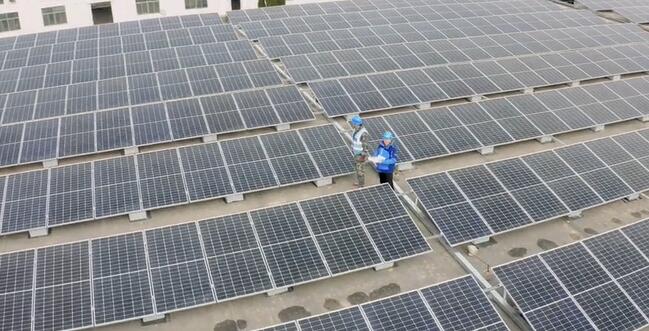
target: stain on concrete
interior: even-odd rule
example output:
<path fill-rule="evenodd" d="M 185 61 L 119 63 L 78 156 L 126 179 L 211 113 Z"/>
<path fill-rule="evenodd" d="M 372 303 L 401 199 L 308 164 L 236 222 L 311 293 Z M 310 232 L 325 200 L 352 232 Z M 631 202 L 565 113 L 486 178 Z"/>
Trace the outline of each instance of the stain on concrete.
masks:
<path fill-rule="evenodd" d="M 399 285 L 395 283 L 391 283 L 386 285 L 372 291 L 369 296 L 370 300 L 374 300 L 385 297 L 393 295 L 400 293 L 401 289 Z"/>
<path fill-rule="evenodd" d="M 338 300 L 330 298 L 326 298 L 324 302 L 323 307 L 328 310 L 336 310 L 342 308 L 342 306 Z"/>
<path fill-rule="evenodd" d="M 302 306 L 291 306 L 280 311 L 278 315 L 278 316 L 282 322 L 286 322 L 306 317 L 311 316 L 311 313 L 308 311 Z"/>
<path fill-rule="evenodd" d="M 621 220 L 617 218 L 612 218 L 610 221 L 613 223 L 618 224 L 622 224 L 622 220 Z"/>
<path fill-rule="evenodd" d="M 640 212 L 633 212 L 629 214 L 632 214 L 630 215 L 636 218 L 638 218 L 642 216 L 642 213 Z"/>
<path fill-rule="evenodd" d="M 347 300 L 350 304 L 355 305 L 361 304 L 365 302 L 369 301 L 369 297 L 366 293 L 362 292 L 355 292 L 347 297 Z"/>
<path fill-rule="evenodd" d="M 553 241 L 542 238 L 537 240 L 537 246 L 544 250 L 547 250 L 552 249 L 558 247 L 558 245 Z M 577 234 L 576 233 L 577 237 L 581 237 Z M 572 233 L 571 232 L 571 236 L 572 238 Z M 574 238 L 573 238 L 573 239 L 578 240 Z"/>
<path fill-rule="evenodd" d="M 515 257 L 517 258 L 525 256 L 527 252 L 527 249 L 523 247 L 516 247 L 518 248 L 513 248 L 508 251 L 508 255 L 512 256 L 510 257 Z"/>
<path fill-rule="evenodd" d="M 588 234 L 593 235 L 599 234 L 599 232 L 591 228 L 584 228 L 583 231 Z"/>
<path fill-rule="evenodd" d="M 641 213 L 647 215 L 649 214 L 649 210 L 645 209 L 643 209 L 642 208 Z"/>
<path fill-rule="evenodd" d="M 214 331 L 238 331 L 237 322 L 233 320 L 226 320 L 216 324 L 214 328 Z"/>
<path fill-rule="evenodd" d="M 241 320 L 241 319 L 236 321 L 237 325 L 237 327 L 240 329 L 238 330 L 243 330 L 247 328 L 247 321 L 245 320 Z"/>

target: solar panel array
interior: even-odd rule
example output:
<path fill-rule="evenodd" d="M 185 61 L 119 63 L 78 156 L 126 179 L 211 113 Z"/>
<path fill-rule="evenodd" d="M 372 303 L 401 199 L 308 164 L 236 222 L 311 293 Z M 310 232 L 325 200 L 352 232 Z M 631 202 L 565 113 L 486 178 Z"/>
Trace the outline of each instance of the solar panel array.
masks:
<path fill-rule="evenodd" d="M 69 59 L 65 57 L 52 57 L 52 62 L 46 62 L 50 57 L 49 53 L 42 56 L 44 60 L 32 60 L 32 55 L 21 58 L 12 57 L 10 61 L 18 61 L 21 67 L 1 70 L 0 75 L 1 84 L 0 90 L 3 94 L 44 89 L 73 84 L 111 79 L 119 77 L 137 76 L 142 74 L 200 67 L 204 70 L 214 70 L 206 66 L 235 62 L 256 60 L 257 56 L 250 42 L 246 40 L 233 40 L 224 42 L 217 42 L 175 47 L 168 47 L 149 50 L 143 49 L 129 49 L 124 53 L 121 48 L 121 44 L 113 45 L 107 45 L 105 51 L 112 54 L 74 59 Z M 74 53 L 74 45 L 66 49 Z M 46 63 L 31 63 L 40 61 Z M 8 58 L 5 64 L 10 63 Z"/>
<path fill-rule="evenodd" d="M 635 78 L 601 83 L 506 97 L 431 109 L 427 109 L 365 118 L 364 124 L 370 134 L 372 141 L 378 143 L 383 132 L 390 131 L 396 135 L 400 162 L 419 161 L 538 138 L 640 118 L 649 115 L 649 80 L 645 77 Z M 396 97 L 407 97 L 407 91 L 396 89 L 392 95 Z M 393 74 L 385 74 L 389 77 Z"/>
<path fill-rule="evenodd" d="M 205 52 L 211 51 L 215 53 L 220 46 L 218 42 L 235 41 L 237 37 L 236 33 L 231 25 L 215 25 L 181 29 L 104 37 L 97 39 L 87 39 L 88 35 L 82 40 L 49 44 L 0 52 L 0 61 L 4 74 L 12 74 L 21 69 L 27 74 L 35 75 L 44 69 L 46 64 L 48 70 L 62 74 L 66 68 L 70 70 L 69 65 L 90 67 L 98 62 L 118 62 L 119 58 L 114 55 L 126 54 L 127 61 L 135 59 L 141 61 L 142 57 L 150 53 L 158 59 L 170 56 L 167 54 L 175 50 L 179 56 L 188 57 L 189 53 L 201 53 L 200 45 Z M 24 68 L 36 66 L 36 68 Z M 166 52 L 161 50 L 166 48 Z"/>
<path fill-rule="evenodd" d="M 649 247 L 646 240 L 649 235 L 649 221 L 645 220 L 619 229 L 507 264 L 492 269 L 534 330 L 637 330 L 647 326 L 649 313 Z"/>
<path fill-rule="evenodd" d="M 16 124 L 0 126 L 0 167 L 10 166 L 54 159 L 60 159 L 87 154 L 154 144 L 270 126 L 314 120 L 314 115 L 303 96 L 294 85 L 278 87 L 211 95 L 122 108 L 105 111 L 78 114 Z M 50 113 L 59 105 L 63 108 L 64 104 L 48 104 L 37 105 L 36 114 L 41 109 Z M 196 83 L 197 88 L 219 87 L 211 79 Z M 126 90 L 121 92 L 111 89 L 109 97 L 124 100 L 120 95 L 127 99 Z"/>
<path fill-rule="evenodd" d="M 346 50 L 330 51 L 321 51 L 311 54 L 282 57 L 281 60 L 293 82 L 299 83 L 325 79 L 416 68 L 438 65 L 447 65 L 464 62 L 536 54 L 556 52 L 647 41 L 646 33 L 633 24 L 622 24 L 618 25 L 604 25 L 562 29 L 542 30 L 531 32 L 513 33 L 441 40 L 426 41 L 425 37 L 415 37 L 408 40 L 424 40 L 409 42 L 402 41 L 398 44 L 365 47 Z M 315 50 L 299 44 L 299 51 L 310 52 Z"/>
<path fill-rule="evenodd" d="M 603 0 L 580 0 L 579 3 L 583 4 L 592 10 L 600 11 L 601 10 L 612 10 L 633 22 L 638 23 L 649 23 L 649 5 L 646 1 L 640 0 L 619 0 L 615 1 Z"/>
<path fill-rule="evenodd" d="M 193 27 L 221 25 L 224 23 L 218 14 L 214 13 L 205 13 L 205 14 L 177 16 L 171 16 L 134 21 L 130 21 L 97 25 L 44 32 L 35 34 L 26 34 L 13 37 L 0 38 L 0 51 L 27 48 L 46 45 L 94 39 L 110 38 L 111 37 L 146 33 L 150 32 L 192 28 Z"/>
<path fill-rule="evenodd" d="M 365 27 L 390 25 L 395 24 L 405 28 L 408 23 L 413 23 L 417 27 L 431 26 L 423 22 L 430 22 L 435 26 L 442 27 L 450 30 L 453 25 L 463 20 L 457 18 L 487 17 L 492 15 L 515 14 L 524 14 L 537 11 L 540 16 L 553 20 L 552 15 L 545 15 L 541 12 L 558 12 L 559 7 L 551 3 L 536 0 L 534 1 L 494 2 L 487 2 L 482 4 L 460 5 L 436 5 L 426 4 L 413 7 L 406 6 L 393 9 L 301 17 L 293 17 L 255 22 L 244 22 L 239 25 L 247 37 L 254 40 L 260 40 L 266 37 L 287 35 L 297 33 L 319 32 L 332 30 L 351 29 L 358 32 L 363 31 Z M 587 15 L 581 15 L 583 23 L 590 21 L 602 23 L 603 21 L 593 15 L 583 18 Z M 524 19 L 530 19 L 534 22 L 537 18 L 525 15 Z M 474 23 L 482 20 L 475 18 Z M 277 40 L 272 37 L 266 40 Z M 331 31 L 335 35 L 339 35 L 335 31 Z M 524 22 L 521 18 L 518 22 Z M 580 16 L 575 14 L 575 18 Z"/>
<path fill-rule="evenodd" d="M 103 325 L 215 303 L 292 286 L 422 254 L 431 249 L 394 193 L 387 185 L 383 185 L 255 211 L 121 235 L 0 255 L 0 277 L 3 281 L 0 291 L 4 314 L 0 314 L 0 330 L 68 330 Z M 392 212 L 384 216 L 376 212 L 376 206 L 388 203 Z"/>
<path fill-rule="evenodd" d="M 282 81 L 278 73 L 269 60 L 252 60 L 250 61 L 225 63 L 211 66 L 201 66 L 174 70 L 141 74 L 131 76 L 89 81 L 83 83 L 11 93 L 0 96 L 0 100 L 5 101 L 1 116 L 3 124 L 19 122 L 55 116 L 83 113 L 106 109 L 200 96 L 210 94 L 281 85 Z M 199 55 L 202 62 L 203 56 Z"/>
<path fill-rule="evenodd" d="M 642 192 L 649 189 L 649 130 L 645 129 L 559 148 L 544 152 L 408 179 L 410 185 L 429 216 L 449 244 L 454 246 L 568 215 Z"/>
<path fill-rule="evenodd" d="M 472 276 L 465 276 L 428 287 L 386 298 L 369 302 L 364 304 L 263 329 L 262 331 L 335 330 L 481 330 L 505 331 L 509 329 L 486 296 L 481 288 Z"/>
<path fill-rule="evenodd" d="M 333 117 L 362 112 L 367 112 L 455 99 L 471 97 L 573 82 L 649 70 L 649 44 L 631 44 L 618 46 L 527 56 L 523 58 L 512 58 L 430 67 L 422 69 L 401 70 L 386 74 L 375 74 L 328 80 L 317 81 L 308 83 L 328 117 Z M 404 91 L 404 95 L 395 95 L 394 91 Z"/>
<path fill-rule="evenodd" d="M 303 129 L 221 141 L 216 143 L 204 144 L 89 162 L 37 171 L 19 173 L 0 178 L 0 189 L 2 217 L 0 233 L 5 234 L 45 228 L 199 201 L 218 198 L 345 175 L 353 171 L 349 147 L 332 124 Z"/>
<path fill-rule="evenodd" d="M 483 6 L 489 6 L 491 2 L 497 2 L 500 0 L 455 0 L 451 1 L 441 0 L 406 0 L 402 1 L 397 4 L 388 0 L 353 0 L 349 1 L 341 1 L 308 3 L 296 5 L 267 7 L 231 11 L 227 13 L 229 21 L 234 24 L 239 24 L 245 22 L 263 21 L 290 17 L 313 16 L 347 13 L 373 11 L 377 10 L 432 5 L 441 5 L 448 6 L 446 11 L 439 10 L 446 15 L 452 16 L 458 11 L 482 10 Z M 531 3 L 530 1 L 522 1 L 520 5 L 525 5 Z M 537 5 L 546 3 L 540 1 L 536 1 Z"/>
<path fill-rule="evenodd" d="M 294 34 L 264 38 L 259 41 L 267 55 L 272 58 L 276 58 L 293 55 L 377 46 L 400 44 L 408 42 L 425 41 L 438 41 L 431 45 L 440 51 L 450 51 L 453 46 L 448 44 L 453 40 L 463 38 L 456 43 L 469 47 L 470 41 L 462 41 L 467 38 L 494 35 L 502 35 L 572 27 L 583 27 L 604 25 L 604 20 L 586 12 L 570 12 L 529 13 L 469 18 L 462 17 L 446 21 L 442 20 L 423 22 L 402 23 L 391 25 L 373 25 L 355 28 Z M 507 36 L 493 37 L 502 43 L 513 42 Z M 489 50 L 489 40 L 477 40 L 477 45 L 483 45 Z M 534 42 L 528 38 L 523 40 L 527 43 Z M 640 31 L 636 25 L 636 32 Z"/>

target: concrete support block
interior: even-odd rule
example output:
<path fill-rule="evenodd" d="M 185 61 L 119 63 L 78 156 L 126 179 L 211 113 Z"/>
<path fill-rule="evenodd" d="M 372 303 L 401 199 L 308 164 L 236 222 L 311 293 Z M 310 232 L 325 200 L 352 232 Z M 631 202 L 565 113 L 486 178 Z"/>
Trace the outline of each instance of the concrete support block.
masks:
<path fill-rule="evenodd" d="M 548 135 L 537 138 L 537 141 L 543 144 L 552 142 L 553 141 L 553 137 L 551 135 Z"/>
<path fill-rule="evenodd" d="M 603 131 L 605 127 L 604 125 L 596 125 L 596 126 L 589 128 L 593 131 L 596 132 Z"/>
<path fill-rule="evenodd" d="M 611 77 L 611 80 L 616 81 L 620 80 L 621 79 L 621 75 L 615 75 Z"/>
<path fill-rule="evenodd" d="M 46 160 L 42 162 L 42 164 L 44 168 L 49 168 L 56 167 L 58 164 L 58 160 L 56 159 L 49 159 L 51 160 Z"/>
<path fill-rule="evenodd" d="M 472 242 L 474 245 L 478 245 L 483 244 L 489 242 L 491 237 L 487 236 L 485 237 L 479 238 L 475 240 Z"/>
<path fill-rule="evenodd" d="M 640 198 L 640 193 L 634 193 L 626 197 L 626 200 L 631 201 L 636 200 Z"/>
<path fill-rule="evenodd" d="M 486 155 L 493 154 L 494 152 L 494 147 L 492 146 L 485 146 L 487 147 L 482 147 L 482 148 L 478 150 L 481 155 Z"/>
<path fill-rule="evenodd" d="M 346 122 L 347 120 L 348 122 L 352 120 L 351 119 L 355 116 L 360 115 L 359 113 L 351 113 L 353 114 L 349 114 L 345 115 Z"/>
<path fill-rule="evenodd" d="M 267 292 L 266 293 L 267 296 L 273 296 L 288 292 L 289 291 L 289 287 L 281 287 L 283 288 L 278 288 L 271 290 Z"/>
<path fill-rule="evenodd" d="M 474 96 L 469 98 L 469 101 L 473 102 L 477 102 L 482 100 L 483 98 L 482 96 L 478 95 L 479 96 Z"/>
<path fill-rule="evenodd" d="M 290 124 L 283 123 L 275 126 L 276 131 L 285 131 L 290 129 Z"/>
<path fill-rule="evenodd" d="M 414 167 L 413 163 L 411 162 L 400 162 L 402 163 L 398 163 L 397 166 L 398 170 L 402 171 L 409 170 L 413 169 Z"/>
<path fill-rule="evenodd" d="M 123 151 L 123 155 L 133 155 L 138 153 L 139 152 L 139 148 L 135 146 L 131 147 L 129 147 L 124 149 Z"/>
<path fill-rule="evenodd" d="M 317 187 L 327 186 L 333 184 L 333 179 L 330 177 L 326 177 L 328 178 L 317 179 L 319 180 L 314 181 L 314 185 Z"/>
<path fill-rule="evenodd" d="M 41 237 L 46 236 L 49 234 L 48 228 L 44 227 L 43 228 L 31 229 L 29 231 L 29 238 Z"/>
<path fill-rule="evenodd" d="M 524 94 L 532 94 L 534 92 L 534 88 L 525 88 L 523 91 Z"/>
<path fill-rule="evenodd" d="M 128 218 L 129 216 L 129 221 L 134 222 L 138 221 L 145 220 L 148 218 L 148 215 L 146 211 L 139 211 L 135 212 L 129 213 Z"/>
<path fill-rule="evenodd" d="M 648 122 L 649 120 L 649 115 L 643 115 L 643 116 L 638 118 L 639 121 L 644 122 Z"/>
<path fill-rule="evenodd" d="M 431 103 L 422 103 L 414 106 L 416 107 L 414 108 L 421 109 L 427 109 L 431 108 Z"/>
<path fill-rule="evenodd" d="M 205 143 L 209 143 L 218 141 L 218 135 L 216 134 L 211 134 L 202 137 L 202 142 Z"/>
<path fill-rule="evenodd" d="M 382 263 L 377 265 L 372 268 L 376 271 L 378 271 L 388 269 L 393 267 L 394 266 L 394 262 L 385 262 L 387 263 Z"/>
<path fill-rule="evenodd" d="M 243 201 L 244 199 L 244 198 L 243 194 L 234 194 L 226 196 L 225 195 L 225 199 L 226 203 L 230 203 L 234 202 Z"/>
<path fill-rule="evenodd" d="M 580 81 L 574 81 L 570 83 L 569 86 L 572 87 L 577 87 L 581 85 Z"/>
<path fill-rule="evenodd" d="M 141 320 L 143 324 L 152 324 L 166 319 L 166 314 L 152 314 L 154 315 L 149 315 L 142 318 Z"/>
<path fill-rule="evenodd" d="M 580 218 L 582 215 L 582 211 L 571 211 L 567 216 L 568 218 L 573 219 Z"/>

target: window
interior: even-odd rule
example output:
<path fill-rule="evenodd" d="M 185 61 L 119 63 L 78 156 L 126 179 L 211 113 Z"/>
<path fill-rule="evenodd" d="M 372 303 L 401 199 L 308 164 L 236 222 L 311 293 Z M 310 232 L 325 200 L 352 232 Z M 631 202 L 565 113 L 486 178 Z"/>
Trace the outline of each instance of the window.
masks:
<path fill-rule="evenodd" d="M 144 14 L 159 13 L 160 11 L 159 0 L 136 0 L 137 12 L 139 14 Z"/>
<path fill-rule="evenodd" d="M 14 30 L 19 30 L 20 28 L 20 23 L 19 19 L 18 14 L 17 12 L 14 12 L 10 13 L 6 13 L 0 14 L 0 32 L 4 32 Z"/>
<path fill-rule="evenodd" d="M 65 6 L 58 6 L 54 7 L 42 8 L 42 12 L 43 20 L 45 26 L 63 24 L 67 23 L 67 19 L 65 10 Z"/>
<path fill-rule="evenodd" d="M 185 0 L 185 8 L 187 9 L 202 8 L 206 8 L 207 6 L 207 0 Z"/>

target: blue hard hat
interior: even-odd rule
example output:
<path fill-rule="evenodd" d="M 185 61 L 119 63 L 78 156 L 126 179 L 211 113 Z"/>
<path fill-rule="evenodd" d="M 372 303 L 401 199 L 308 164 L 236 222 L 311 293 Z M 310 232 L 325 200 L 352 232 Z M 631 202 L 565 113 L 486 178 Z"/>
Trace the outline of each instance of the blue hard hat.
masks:
<path fill-rule="evenodd" d="M 356 126 L 359 126 L 363 124 L 363 121 L 361 117 L 357 115 L 356 115 L 351 119 L 351 123 Z"/>
<path fill-rule="evenodd" d="M 393 140 L 394 138 L 394 136 L 392 132 L 388 131 L 386 131 L 385 133 L 384 131 L 384 135 L 383 133 L 382 139 L 387 140 Z"/>

